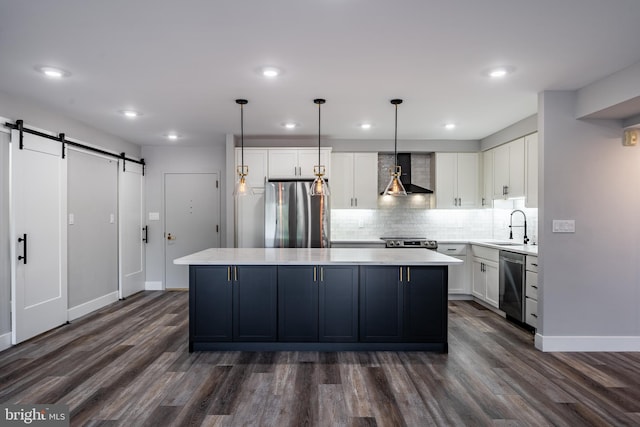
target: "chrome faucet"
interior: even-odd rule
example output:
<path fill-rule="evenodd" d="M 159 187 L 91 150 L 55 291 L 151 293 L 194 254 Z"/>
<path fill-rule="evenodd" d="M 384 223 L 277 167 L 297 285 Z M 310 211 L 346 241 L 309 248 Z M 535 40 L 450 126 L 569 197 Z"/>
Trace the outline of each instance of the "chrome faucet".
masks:
<path fill-rule="evenodd" d="M 509 224 L 510 232 L 509 239 L 513 239 L 513 227 L 523 227 L 524 229 L 524 242 L 525 246 L 529 241 L 529 239 L 527 236 L 527 223 L 526 214 L 521 210 L 517 209 L 517 210 L 512 211 L 510 215 L 510 226 Z M 514 213 L 518 212 L 522 213 L 522 214 L 524 218 L 524 225 L 517 226 L 513 226 L 512 223 Z"/>

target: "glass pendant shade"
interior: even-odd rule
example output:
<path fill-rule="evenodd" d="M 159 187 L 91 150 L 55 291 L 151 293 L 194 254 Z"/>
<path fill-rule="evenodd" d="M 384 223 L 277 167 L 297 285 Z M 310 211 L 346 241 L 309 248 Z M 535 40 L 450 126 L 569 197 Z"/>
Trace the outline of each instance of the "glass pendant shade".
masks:
<path fill-rule="evenodd" d="M 404 102 L 400 99 L 393 99 L 389 102 L 395 106 L 395 122 L 394 145 L 394 168 L 389 169 L 391 177 L 388 185 L 382 195 L 399 196 L 406 196 L 407 193 L 400 179 L 401 173 L 401 168 L 398 164 L 397 159 L 397 115 L 398 105 Z"/>
<path fill-rule="evenodd" d="M 246 178 L 248 174 L 248 167 L 244 163 L 244 154 L 243 131 L 243 106 L 249 102 L 244 99 L 237 99 L 236 103 L 240 105 L 241 113 L 241 165 L 237 166 L 238 181 L 235 183 L 233 195 L 238 196 L 254 195 L 252 187 L 247 183 Z"/>
<path fill-rule="evenodd" d="M 321 105 L 327 102 L 323 99 L 314 99 L 314 103 L 318 105 L 318 165 L 314 166 L 314 173 L 316 177 L 313 182 L 311 188 L 310 192 L 311 196 L 329 196 L 330 192 L 328 184 L 323 177 L 325 174 L 325 166 L 320 164 L 321 160 L 321 152 L 320 148 L 321 134 L 320 129 L 321 119 L 320 110 Z"/>
<path fill-rule="evenodd" d="M 248 173 L 248 166 L 238 166 L 238 173 L 239 177 L 234 187 L 233 196 L 239 196 L 254 195 L 252 187 L 248 184 L 246 180 L 246 176 Z"/>
<path fill-rule="evenodd" d="M 400 180 L 400 176 L 401 172 L 400 166 L 396 166 L 396 169 L 391 168 L 391 178 L 383 194 L 383 195 L 398 196 L 406 196 L 407 193 L 403 185 Z"/>
<path fill-rule="evenodd" d="M 313 182 L 311 188 L 311 196 L 329 196 L 330 192 L 329 185 L 323 177 L 324 173 L 324 166 L 319 167 L 314 167 L 314 173 L 316 170 L 316 177 Z M 322 173 L 319 173 L 321 169 Z"/>

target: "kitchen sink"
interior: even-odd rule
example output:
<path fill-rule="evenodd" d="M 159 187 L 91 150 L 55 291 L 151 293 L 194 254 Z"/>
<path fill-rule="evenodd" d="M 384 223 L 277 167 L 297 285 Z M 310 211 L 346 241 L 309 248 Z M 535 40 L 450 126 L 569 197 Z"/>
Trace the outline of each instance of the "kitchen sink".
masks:
<path fill-rule="evenodd" d="M 484 243 L 493 245 L 502 246 L 522 246 L 523 244 L 524 243 L 512 242 L 484 242 Z"/>

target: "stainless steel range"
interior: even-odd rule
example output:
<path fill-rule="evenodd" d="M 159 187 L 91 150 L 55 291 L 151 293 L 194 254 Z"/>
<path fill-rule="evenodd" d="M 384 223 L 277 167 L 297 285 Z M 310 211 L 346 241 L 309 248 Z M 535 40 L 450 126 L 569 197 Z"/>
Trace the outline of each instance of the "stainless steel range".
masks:
<path fill-rule="evenodd" d="M 438 246 L 436 241 L 421 237 L 417 238 L 413 237 L 380 237 L 385 243 L 385 248 L 421 248 L 433 250 L 436 250 Z"/>

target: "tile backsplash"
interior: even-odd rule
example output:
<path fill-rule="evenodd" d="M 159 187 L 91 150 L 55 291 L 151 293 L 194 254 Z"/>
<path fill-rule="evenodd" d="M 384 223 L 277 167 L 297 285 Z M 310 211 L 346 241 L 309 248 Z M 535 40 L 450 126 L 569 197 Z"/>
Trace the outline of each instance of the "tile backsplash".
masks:
<path fill-rule="evenodd" d="M 431 196 L 387 197 L 379 197 L 378 209 L 333 209 L 331 213 L 331 240 L 377 239 L 383 236 L 397 236 L 424 237 L 438 240 L 495 239 L 508 239 L 510 215 L 514 209 L 521 209 L 526 213 L 528 226 L 528 237 L 537 243 L 538 209 L 525 209 L 523 200 L 496 201 L 493 209 L 429 209 Z M 519 227 L 513 227 L 514 240 L 523 241 L 524 229 Z M 513 226 L 524 224 L 522 214 L 516 214 L 513 217 Z"/>

